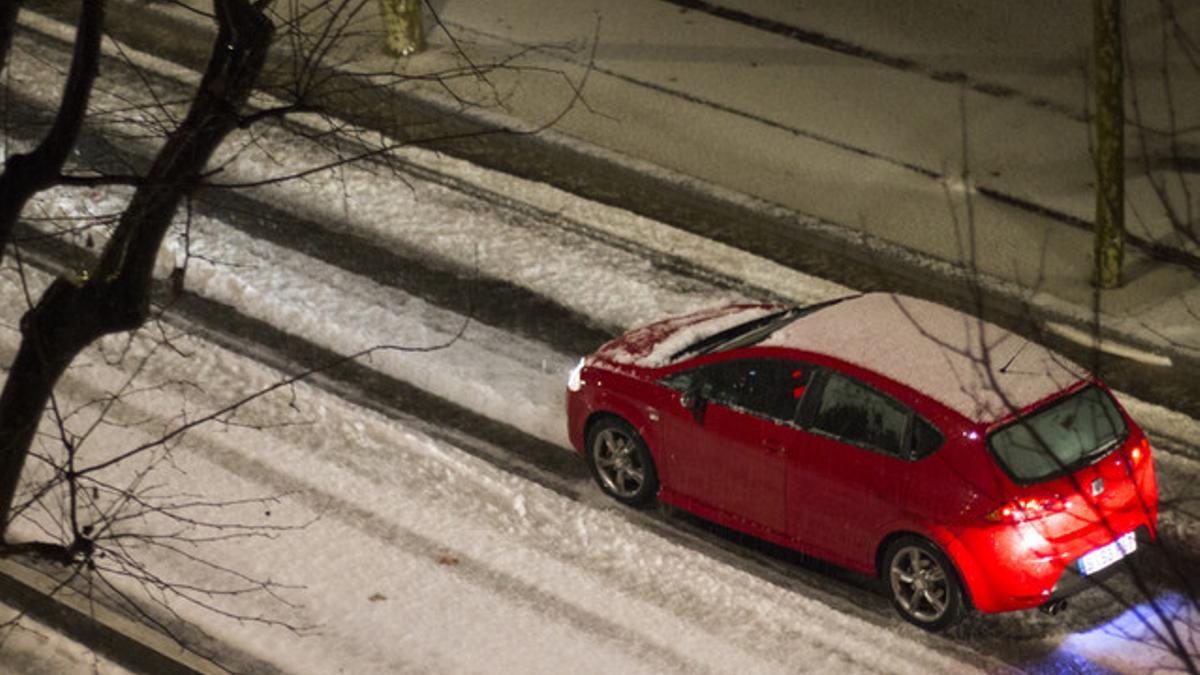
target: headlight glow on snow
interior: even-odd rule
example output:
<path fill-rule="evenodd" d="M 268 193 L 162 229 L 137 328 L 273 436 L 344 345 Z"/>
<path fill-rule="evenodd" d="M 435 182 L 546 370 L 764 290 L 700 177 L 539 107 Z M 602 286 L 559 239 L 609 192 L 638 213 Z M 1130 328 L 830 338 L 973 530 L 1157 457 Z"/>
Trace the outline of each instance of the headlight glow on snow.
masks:
<path fill-rule="evenodd" d="M 570 372 L 567 383 L 568 389 L 573 392 L 578 392 L 582 386 L 581 374 L 585 363 L 585 359 L 581 358 L 578 363 Z"/>

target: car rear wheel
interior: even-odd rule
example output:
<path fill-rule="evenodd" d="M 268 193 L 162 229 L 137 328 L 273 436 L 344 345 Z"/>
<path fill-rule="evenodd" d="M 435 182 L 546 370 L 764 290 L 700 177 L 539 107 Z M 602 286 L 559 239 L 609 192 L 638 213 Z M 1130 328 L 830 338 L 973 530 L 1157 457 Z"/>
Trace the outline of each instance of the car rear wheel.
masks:
<path fill-rule="evenodd" d="M 632 426 L 623 420 L 615 417 L 606 417 L 596 423 L 589 433 L 587 445 L 587 457 L 593 476 L 603 491 L 618 501 L 631 506 L 641 506 L 650 502 L 658 491 L 658 481 L 653 460 L 642 438 Z"/>
<path fill-rule="evenodd" d="M 965 605 L 961 586 L 955 570 L 947 558 L 931 542 L 915 537 L 903 537 L 890 545 L 885 556 L 884 576 L 891 594 L 894 607 L 904 619 L 926 630 L 940 631 L 958 622 L 962 617 Z"/>

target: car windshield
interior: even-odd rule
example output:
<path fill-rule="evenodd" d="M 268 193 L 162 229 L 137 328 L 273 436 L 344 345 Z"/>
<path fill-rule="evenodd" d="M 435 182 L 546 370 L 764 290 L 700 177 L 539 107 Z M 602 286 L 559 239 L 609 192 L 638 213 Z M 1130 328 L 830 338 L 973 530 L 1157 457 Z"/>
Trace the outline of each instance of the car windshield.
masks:
<path fill-rule="evenodd" d="M 801 317 L 842 301 L 848 298 L 839 298 L 803 307 L 793 307 L 769 314 L 730 328 L 692 343 L 671 355 L 670 361 L 674 362 L 686 356 L 697 356 L 752 345 L 760 342 L 784 326 Z"/>
<path fill-rule="evenodd" d="M 993 432 L 988 439 L 989 449 L 1005 471 L 1016 481 L 1023 484 L 1031 484 L 1065 474 L 1100 457 L 1124 440 L 1128 432 L 1125 422 L 1108 393 L 1096 385 L 1091 385 L 1076 393 L 1038 409 Z"/>

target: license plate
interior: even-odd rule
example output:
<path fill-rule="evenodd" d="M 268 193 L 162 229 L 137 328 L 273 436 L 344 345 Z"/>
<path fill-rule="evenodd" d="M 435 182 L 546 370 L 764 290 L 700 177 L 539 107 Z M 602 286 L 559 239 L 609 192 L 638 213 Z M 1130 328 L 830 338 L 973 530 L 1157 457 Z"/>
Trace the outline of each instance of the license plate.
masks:
<path fill-rule="evenodd" d="M 1135 551 L 1137 545 L 1135 533 L 1130 531 L 1111 543 L 1087 553 L 1077 561 L 1081 575 L 1091 575 L 1111 565 Z"/>

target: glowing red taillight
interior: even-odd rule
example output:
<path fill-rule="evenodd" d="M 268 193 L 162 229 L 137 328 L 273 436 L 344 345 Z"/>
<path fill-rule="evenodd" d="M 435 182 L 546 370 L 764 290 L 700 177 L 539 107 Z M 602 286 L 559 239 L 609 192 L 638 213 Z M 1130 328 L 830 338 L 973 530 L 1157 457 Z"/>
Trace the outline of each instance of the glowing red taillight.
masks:
<path fill-rule="evenodd" d="M 1133 468 L 1138 468 L 1150 455 L 1150 446 L 1147 438 L 1143 436 L 1136 445 L 1132 446 L 1128 451 L 1128 455 L 1130 463 Z"/>
<path fill-rule="evenodd" d="M 1034 497 L 1018 498 L 992 511 L 986 516 L 987 520 L 995 522 L 1014 523 L 1036 520 L 1051 514 L 1064 511 L 1066 507 L 1064 502 L 1060 497 L 1052 496 L 1048 497 Z"/>

